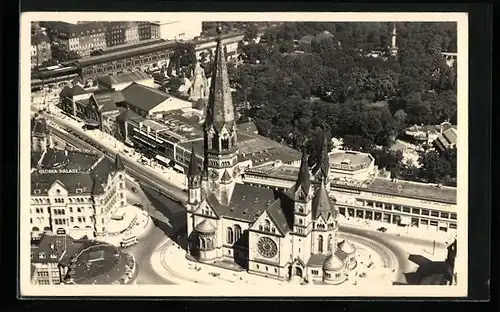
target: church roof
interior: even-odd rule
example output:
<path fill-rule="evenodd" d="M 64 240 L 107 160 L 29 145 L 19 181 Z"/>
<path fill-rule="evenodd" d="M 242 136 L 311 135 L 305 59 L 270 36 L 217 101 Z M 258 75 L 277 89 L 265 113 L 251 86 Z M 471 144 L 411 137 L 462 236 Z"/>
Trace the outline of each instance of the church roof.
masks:
<path fill-rule="evenodd" d="M 232 101 L 232 96 L 230 87 L 226 61 L 226 54 L 222 45 L 220 37 L 217 42 L 210 86 L 206 119 L 204 124 L 208 127 L 213 126 L 216 131 L 220 131 L 225 124 L 231 129 L 235 122 L 234 109 Z"/>
<path fill-rule="evenodd" d="M 213 193 L 208 196 L 207 201 L 209 205 L 213 208 L 215 214 L 219 217 L 223 216 L 228 218 L 242 220 L 249 222 L 253 222 L 265 211 L 268 206 L 278 198 L 278 192 L 273 190 L 249 185 L 243 184 L 235 184 L 229 204 L 227 206 L 220 204 Z"/>
<path fill-rule="evenodd" d="M 328 195 L 324 182 L 321 182 L 319 188 L 315 194 L 312 204 L 313 219 L 317 219 L 321 215 L 325 218 L 325 222 L 329 218 L 330 214 L 334 214 L 334 218 L 337 216 L 337 212 L 331 198 Z"/>
<path fill-rule="evenodd" d="M 231 173 L 230 175 L 227 169 L 226 169 L 223 174 L 221 178 L 221 182 L 224 183 L 230 182 L 231 180 Z"/>
<path fill-rule="evenodd" d="M 117 152 L 115 160 L 115 164 L 116 170 L 121 171 L 125 170 L 125 166 L 124 166 L 121 156 Z"/>
<path fill-rule="evenodd" d="M 216 228 L 215 226 L 210 219 L 206 219 L 204 220 L 196 226 L 196 230 L 197 232 L 206 233 L 211 233 L 215 232 Z"/>
<path fill-rule="evenodd" d="M 351 254 L 355 252 L 356 251 L 356 247 L 351 243 L 345 239 L 345 240 L 339 243 L 338 248 L 339 248 L 343 251 L 348 254 Z"/>
<path fill-rule="evenodd" d="M 192 147 L 190 161 L 188 171 L 188 176 L 192 176 L 190 177 L 196 176 L 200 174 L 200 169 L 197 163 L 196 155 L 194 145 Z"/>
<path fill-rule="evenodd" d="M 323 265 L 323 269 L 326 271 L 339 271 L 343 269 L 344 267 L 344 262 L 338 257 L 334 254 L 330 254 L 326 260 Z"/>
<path fill-rule="evenodd" d="M 286 209 L 287 204 L 285 198 L 280 198 L 275 201 L 269 205 L 269 206 L 266 210 L 270 218 L 278 229 L 280 233 L 284 235 L 288 233 L 293 227 L 293 213 L 291 209 Z"/>

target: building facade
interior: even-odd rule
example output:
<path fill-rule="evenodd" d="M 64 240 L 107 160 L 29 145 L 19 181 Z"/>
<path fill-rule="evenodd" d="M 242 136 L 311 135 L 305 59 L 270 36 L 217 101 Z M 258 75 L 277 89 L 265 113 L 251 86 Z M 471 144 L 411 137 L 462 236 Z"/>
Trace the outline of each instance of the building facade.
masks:
<path fill-rule="evenodd" d="M 41 118 L 33 117 L 31 120 L 31 136 L 32 140 L 31 149 L 33 151 L 43 153 L 48 149 L 54 147 L 54 143 L 45 119 Z"/>
<path fill-rule="evenodd" d="M 330 154 L 330 170 L 332 177 L 329 193 L 335 199 L 340 213 L 346 217 L 380 221 L 387 223 L 410 227 L 414 227 L 443 232 L 457 232 L 457 199 L 456 188 L 442 186 L 434 184 L 426 184 L 387 178 L 378 176 L 378 170 L 371 155 L 363 153 L 346 151 L 335 151 Z M 293 185 L 294 179 L 299 169 L 293 166 L 272 163 L 246 169 L 242 177 L 243 183 L 280 190 L 286 189 Z"/>
<path fill-rule="evenodd" d="M 153 68 L 157 68 L 168 65 L 170 59 L 173 54 L 173 47 L 175 43 L 160 41 L 146 46 L 138 47 L 130 47 L 130 49 L 122 50 L 78 60 L 75 63 L 79 70 L 80 77 L 84 80 L 94 80 L 101 76 L 119 74 L 124 72 L 147 71 Z"/>
<path fill-rule="evenodd" d="M 41 65 L 48 60 L 52 59 L 51 48 L 50 40 L 46 34 L 40 32 L 32 35 L 31 38 L 31 67 L 33 68 Z"/>
<path fill-rule="evenodd" d="M 113 163 L 107 157 L 78 151 L 47 149 L 44 153 L 32 152 L 31 189 L 30 222 L 32 239 L 37 240 L 45 234 L 69 235 L 75 238 L 80 238 L 84 236 L 91 238 L 103 236 L 107 233 L 106 224 L 119 209 L 127 205 L 125 189 L 125 170 L 119 154 Z"/>
<path fill-rule="evenodd" d="M 106 47 L 106 27 L 101 22 L 94 22 L 75 24 L 56 22 L 49 25 L 53 40 L 61 50 L 76 52 L 80 57 L 89 56 L 92 51 L 103 49 Z"/>
<path fill-rule="evenodd" d="M 188 174 L 188 202 L 186 206 L 187 219 L 188 255 L 202 262 L 211 263 L 222 261 L 231 261 L 246 269 L 251 273 L 273 278 L 287 280 L 296 278 L 310 282 L 321 282 L 331 284 L 339 284 L 345 281 L 350 270 L 356 266 L 355 247 L 347 241 L 337 242 L 336 236 L 338 228 L 338 209 L 327 193 L 329 186 L 329 163 L 325 152 L 311 173 L 308 167 L 308 158 L 304 153 L 294 185 L 283 192 L 276 192 L 270 189 L 235 183 L 240 171 L 238 159 L 237 131 L 226 64 L 226 56 L 220 41 L 218 41 L 207 113 L 204 124 L 204 157 L 203 164 L 200 168 L 193 146 Z M 326 151 L 326 138 L 322 148 Z M 314 183 L 310 182 L 313 175 Z"/>

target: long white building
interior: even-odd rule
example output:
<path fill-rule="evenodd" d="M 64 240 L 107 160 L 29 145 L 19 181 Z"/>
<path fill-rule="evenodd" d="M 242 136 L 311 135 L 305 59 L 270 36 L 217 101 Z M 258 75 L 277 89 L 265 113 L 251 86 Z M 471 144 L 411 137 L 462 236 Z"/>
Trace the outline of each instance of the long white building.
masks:
<path fill-rule="evenodd" d="M 332 178 L 330 190 L 330 196 L 334 197 L 339 208 L 339 213 L 349 218 L 359 218 L 395 224 L 411 226 L 437 231 L 448 232 L 457 231 L 457 190 L 453 187 L 447 187 L 434 184 L 426 184 L 387 178 L 378 175 L 379 171 L 372 156 L 364 153 L 349 151 L 334 151 L 329 154 L 330 162 L 330 173 Z M 298 166 L 284 165 L 278 161 L 246 169 L 242 177 L 242 183 L 281 190 L 292 187 L 299 170 Z"/>

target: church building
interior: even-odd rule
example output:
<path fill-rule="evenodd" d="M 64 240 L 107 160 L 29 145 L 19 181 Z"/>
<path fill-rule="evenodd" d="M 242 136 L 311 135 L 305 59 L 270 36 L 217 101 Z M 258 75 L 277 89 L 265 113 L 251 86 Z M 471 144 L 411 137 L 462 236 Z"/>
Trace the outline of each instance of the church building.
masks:
<path fill-rule="evenodd" d="M 310 282 L 314 281 L 332 284 L 340 284 L 346 280 L 348 271 L 356 266 L 355 247 L 347 241 L 337 242 L 338 221 L 337 217 L 339 213 L 334 201 L 328 196 L 329 184 L 329 159 L 327 151 L 328 136 L 324 137 L 321 155 L 315 165 L 309 168 L 307 155 L 303 154 L 300 168 L 295 184 L 285 192 L 236 183 L 236 179 L 239 174 L 236 123 L 228 76 L 225 51 L 218 39 L 204 125 L 204 161 L 202 167 L 198 166 L 193 148 L 192 156 L 188 172 L 188 202 L 186 206 L 188 243 L 188 258 L 193 257 L 203 263 L 232 262 L 238 264 L 250 273 L 283 280 L 299 279 Z"/>

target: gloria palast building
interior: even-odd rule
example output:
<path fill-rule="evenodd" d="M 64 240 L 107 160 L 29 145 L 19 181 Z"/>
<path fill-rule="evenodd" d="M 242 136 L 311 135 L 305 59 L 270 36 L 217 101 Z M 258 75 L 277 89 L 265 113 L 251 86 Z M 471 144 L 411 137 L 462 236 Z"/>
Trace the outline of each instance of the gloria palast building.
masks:
<path fill-rule="evenodd" d="M 121 158 L 118 154 L 114 162 L 106 157 L 79 151 L 70 151 L 49 148 L 42 152 L 31 151 L 31 196 L 30 215 L 31 233 L 32 239 L 38 239 L 45 234 L 67 234 L 76 239 L 83 237 L 93 238 L 105 236 L 107 232 L 106 225 L 112 216 L 117 213 L 120 208 L 126 207 L 127 203 L 125 188 L 125 169 Z"/>
<path fill-rule="evenodd" d="M 204 161 L 201 169 L 198 165 L 193 146 L 191 162 L 188 171 L 188 202 L 187 206 L 188 256 L 203 262 L 214 263 L 231 260 L 252 273 L 278 279 L 288 279 L 295 278 L 320 281 L 333 284 L 339 284 L 346 280 L 346 272 L 356 266 L 355 247 L 346 241 L 337 242 L 336 236 L 338 228 L 338 209 L 326 191 L 330 188 L 328 159 L 326 152 L 326 141 L 323 145 L 323 155 L 311 175 L 307 162 L 307 156 L 303 155 L 295 183 L 285 191 L 277 192 L 271 189 L 235 183 L 239 173 L 238 160 L 237 130 L 227 71 L 225 53 L 219 40 L 217 45 L 206 119 L 204 123 Z M 314 175 L 314 182 L 310 181 Z"/>

